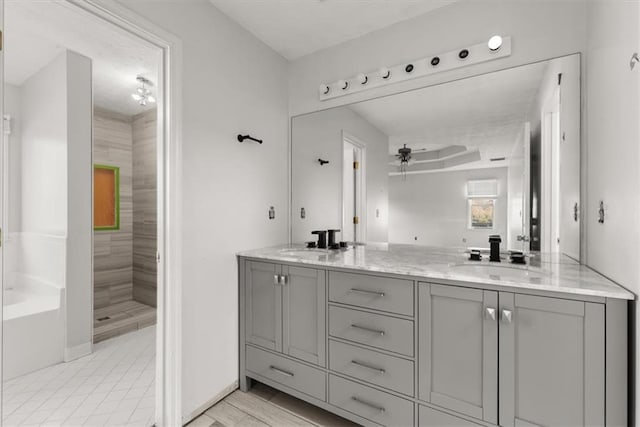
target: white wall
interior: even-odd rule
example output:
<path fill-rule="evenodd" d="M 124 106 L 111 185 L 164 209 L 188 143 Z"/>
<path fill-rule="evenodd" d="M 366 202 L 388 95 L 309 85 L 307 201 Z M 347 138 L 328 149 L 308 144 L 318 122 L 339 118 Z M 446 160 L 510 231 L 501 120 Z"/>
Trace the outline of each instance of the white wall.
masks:
<path fill-rule="evenodd" d="M 282 243 L 287 240 L 288 194 L 287 177 L 288 137 L 287 62 L 204 0 L 187 0 L 149 3 L 145 0 L 127 0 L 122 4 L 181 38 L 183 45 L 182 83 L 183 97 L 183 271 L 182 276 L 183 320 L 182 351 L 183 359 L 183 415 L 190 416 L 238 379 L 238 292 L 236 251 Z M 262 145 L 236 142 L 237 133 L 248 133 L 265 140 Z M 276 220 L 267 219 L 270 205 L 276 208 Z"/>
<path fill-rule="evenodd" d="M 51 63 L 29 78 L 22 86 L 22 162 L 21 166 L 22 176 L 22 232 L 65 236 L 67 227 L 67 93 L 66 74 L 67 70 L 66 55 L 62 54 L 54 59 Z"/>
<path fill-rule="evenodd" d="M 640 130 L 639 126 L 640 108 L 639 96 L 640 66 L 630 71 L 629 60 L 633 52 L 638 52 L 640 37 L 638 22 L 640 15 L 638 2 L 615 1 L 589 1 L 588 14 L 588 39 L 586 59 L 587 105 L 586 126 L 587 130 L 586 177 L 587 201 L 583 203 L 585 207 L 587 264 L 591 267 L 621 284 L 636 294 L 640 293 L 640 267 L 637 261 L 640 257 L 640 216 L 637 211 L 640 204 L 640 169 L 638 165 L 640 158 Z M 605 207 L 605 222 L 601 225 L 598 221 L 599 203 L 602 199 Z M 640 321 L 636 314 L 635 326 L 636 348 Z M 635 412 L 640 405 L 640 395 L 636 391 Z M 635 382 L 640 381 L 640 371 L 636 370 Z M 637 349 L 636 354 L 635 365 L 638 366 Z"/>
<path fill-rule="evenodd" d="M 342 227 L 342 186 L 343 130 L 366 144 L 367 241 L 386 242 L 387 236 L 388 150 L 388 137 L 349 108 L 343 107 L 293 118 L 292 124 L 292 199 L 293 203 L 292 242 L 303 242 L 317 239 L 309 233 L 313 230 L 323 230 Z M 328 159 L 331 163 L 320 166 L 317 158 Z M 302 207 L 306 208 L 306 218 L 301 220 L 300 213 Z M 380 218 L 375 217 L 376 208 L 380 210 Z"/>
<path fill-rule="evenodd" d="M 16 245 L 19 269 L 24 274 L 37 277 L 54 286 L 65 287 L 65 302 L 66 330 L 65 347 L 77 356 L 79 347 L 84 353 L 89 352 L 92 338 L 91 208 L 91 117 L 92 111 L 91 60 L 67 50 L 28 79 L 21 87 L 20 95 L 21 101 L 21 165 L 21 214 L 20 245 Z"/>
<path fill-rule="evenodd" d="M 64 56 L 66 61 L 66 131 L 67 181 L 67 228 L 66 285 L 66 360 L 83 355 L 91 350 L 93 326 L 92 251 L 92 171 L 92 120 L 93 108 L 92 85 L 92 64 L 90 59 L 76 53 L 67 51 Z"/>
<path fill-rule="evenodd" d="M 312 54 L 294 61 L 291 66 L 289 91 L 291 115 L 293 115 L 406 90 L 466 76 L 479 74 L 563 55 L 584 51 L 586 23 L 586 7 L 583 1 L 541 1 L 531 0 L 500 2 L 481 0 L 469 2 L 458 2 L 430 13 L 395 25 L 329 49 Z M 329 82 L 355 75 L 360 72 L 374 71 L 383 65 L 394 65 L 401 62 L 455 49 L 487 40 L 494 34 L 510 35 L 513 39 L 512 55 L 508 58 L 434 75 L 322 102 L 318 100 L 318 86 L 323 82 Z"/>
<path fill-rule="evenodd" d="M 4 254 L 3 269 L 7 278 L 6 274 L 17 272 L 18 268 L 20 245 L 17 234 L 21 229 L 21 131 L 22 122 L 21 115 L 21 92 L 19 87 L 7 84 L 4 84 L 4 114 L 11 115 L 11 133 L 8 138 L 8 179 L 7 186 L 9 193 L 7 201 L 8 203 L 7 209 L 8 219 L 7 223 L 8 229 L 4 231 L 5 235 L 3 252 Z"/>
<path fill-rule="evenodd" d="M 405 181 L 399 176 L 389 176 L 389 242 L 396 243 L 446 247 L 488 247 L 488 236 L 494 234 L 500 234 L 506 243 L 507 229 L 507 167 L 485 169 L 441 172 L 418 174 L 408 174 Z M 498 193 L 495 208 L 495 228 L 490 230 L 469 230 L 468 225 L 468 200 L 466 196 L 467 181 L 480 179 L 498 179 Z"/>
<path fill-rule="evenodd" d="M 21 160 L 21 129 L 22 125 L 21 110 L 21 97 L 20 88 L 9 84 L 4 84 L 4 115 L 11 115 L 11 133 L 8 138 L 9 150 L 9 201 L 8 211 L 9 217 L 9 229 L 4 231 L 11 233 L 21 229 L 21 170 L 20 166 Z"/>

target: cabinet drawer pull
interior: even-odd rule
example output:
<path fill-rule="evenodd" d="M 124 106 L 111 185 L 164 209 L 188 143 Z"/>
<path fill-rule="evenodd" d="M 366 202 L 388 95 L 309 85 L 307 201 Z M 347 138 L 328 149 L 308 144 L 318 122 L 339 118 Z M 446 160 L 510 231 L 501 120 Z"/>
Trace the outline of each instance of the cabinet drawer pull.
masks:
<path fill-rule="evenodd" d="M 351 287 L 350 292 L 363 294 L 376 296 L 377 297 L 384 297 L 385 293 L 377 291 L 373 291 L 360 289 L 356 288 L 352 288 Z"/>
<path fill-rule="evenodd" d="M 385 412 L 385 408 L 369 402 L 365 400 L 361 399 L 356 396 L 352 396 L 351 399 L 354 401 L 363 405 L 379 411 L 379 412 L 383 413 Z"/>
<path fill-rule="evenodd" d="M 269 369 L 275 372 L 288 377 L 294 377 L 294 374 L 290 372 L 280 369 L 272 365 L 268 367 L 270 368 Z"/>
<path fill-rule="evenodd" d="M 501 319 L 503 323 L 511 323 L 512 321 L 512 312 L 509 310 L 502 310 Z"/>
<path fill-rule="evenodd" d="M 491 319 L 492 320 L 496 320 L 496 312 L 495 308 L 493 308 L 487 307 L 486 310 L 487 317 Z"/>
<path fill-rule="evenodd" d="M 280 275 L 276 274 L 274 276 L 274 285 L 279 285 L 280 283 Z"/>
<path fill-rule="evenodd" d="M 356 360 L 352 360 L 351 363 L 355 365 L 369 369 L 377 372 L 382 375 L 386 373 L 386 370 L 384 369 L 373 366 L 360 362 Z"/>
<path fill-rule="evenodd" d="M 385 331 L 383 330 L 378 330 L 362 326 L 355 324 L 350 324 L 351 328 L 359 329 L 364 331 L 369 332 L 383 336 L 385 335 Z"/>

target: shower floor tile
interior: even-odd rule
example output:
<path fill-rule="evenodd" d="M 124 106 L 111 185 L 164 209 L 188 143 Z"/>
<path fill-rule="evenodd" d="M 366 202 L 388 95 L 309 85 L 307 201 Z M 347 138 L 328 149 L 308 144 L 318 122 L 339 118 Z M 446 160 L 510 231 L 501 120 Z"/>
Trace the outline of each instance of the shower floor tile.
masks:
<path fill-rule="evenodd" d="M 56 365 L 4 382 L 2 425 L 8 427 L 32 425 L 51 426 L 55 425 L 66 426 L 116 426 L 123 425 L 145 427 L 154 425 L 155 369 L 155 325 L 94 344 L 94 350 L 92 354 L 73 361 Z"/>
<path fill-rule="evenodd" d="M 94 310 L 94 344 L 98 342 L 152 325 L 156 323 L 156 310 L 155 308 L 133 300 L 114 304 Z"/>

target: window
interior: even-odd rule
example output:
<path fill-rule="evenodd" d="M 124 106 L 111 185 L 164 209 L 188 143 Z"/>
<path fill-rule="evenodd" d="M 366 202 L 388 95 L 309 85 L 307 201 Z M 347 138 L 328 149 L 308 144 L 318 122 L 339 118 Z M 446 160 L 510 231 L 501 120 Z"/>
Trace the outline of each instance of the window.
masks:
<path fill-rule="evenodd" d="M 497 180 L 493 179 L 487 180 L 476 180 L 468 181 L 467 186 L 468 210 L 468 225 L 469 229 L 493 229 L 495 222 L 495 210 L 496 198 L 498 195 L 498 185 Z"/>
<path fill-rule="evenodd" d="M 469 204 L 469 229 L 490 229 L 494 228 L 494 217 L 495 199 L 477 198 L 470 198 L 468 202 Z"/>

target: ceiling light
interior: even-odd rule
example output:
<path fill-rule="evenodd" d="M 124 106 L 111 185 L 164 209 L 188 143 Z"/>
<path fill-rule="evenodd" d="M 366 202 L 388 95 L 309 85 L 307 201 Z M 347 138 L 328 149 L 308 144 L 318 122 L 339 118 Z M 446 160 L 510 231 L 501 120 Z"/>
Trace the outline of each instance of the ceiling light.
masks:
<path fill-rule="evenodd" d="M 361 73 L 356 76 L 357 80 L 360 84 L 365 85 L 368 81 L 368 76 L 362 73 Z"/>
<path fill-rule="evenodd" d="M 503 41 L 502 37 L 498 35 L 494 35 L 489 39 L 488 44 L 488 48 L 492 51 L 496 52 L 495 51 L 499 50 L 502 45 Z"/>
<path fill-rule="evenodd" d="M 390 70 L 386 67 L 381 67 L 379 70 L 379 74 L 382 79 L 387 79 L 389 78 L 391 74 Z"/>
<path fill-rule="evenodd" d="M 340 80 L 338 83 L 338 87 L 342 89 L 342 90 L 346 90 L 349 86 L 349 82 L 345 80 Z"/>
<path fill-rule="evenodd" d="M 330 92 L 330 88 L 329 86 L 325 84 L 321 84 L 319 87 L 319 92 L 324 95 L 326 95 Z"/>
<path fill-rule="evenodd" d="M 131 96 L 140 106 L 145 106 L 149 103 L 156 103 L 156 98 L 152 94 L 152 92 L 146 87 L 154 85 L 149 80 L 141 76 L 137 76 L 136 80 L 141 84 Z"/>

